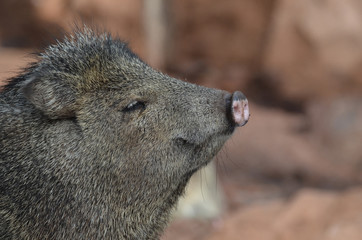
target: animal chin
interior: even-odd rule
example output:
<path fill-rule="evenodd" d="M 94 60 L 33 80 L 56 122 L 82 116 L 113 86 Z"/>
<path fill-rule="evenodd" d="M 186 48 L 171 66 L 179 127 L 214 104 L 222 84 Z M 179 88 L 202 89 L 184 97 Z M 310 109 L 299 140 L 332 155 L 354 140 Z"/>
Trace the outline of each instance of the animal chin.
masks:
<path fill-rule="evenodd" d="M 197 169 L 198 169 L 209 163 L 216 155 L 222 148 L 225 143 L 230 136 L 230 134 L 215 134 L 206 139 L 201 145 L 196 146 L 193 150 L 193 154 L 192 158 L 195 159 L 191 161 L 194 163 L 197 162 L 198 164 Z"/>

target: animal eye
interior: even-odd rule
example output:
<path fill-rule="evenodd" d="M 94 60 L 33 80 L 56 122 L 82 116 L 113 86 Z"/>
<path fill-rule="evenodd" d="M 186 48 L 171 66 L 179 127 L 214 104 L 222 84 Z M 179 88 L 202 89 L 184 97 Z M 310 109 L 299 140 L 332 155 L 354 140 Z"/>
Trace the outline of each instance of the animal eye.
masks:
<path fill-rule="evenodd" d="M 145 109 L 146 106 L 144 102 L 138 101 L 133 101 L 125 107 L 122 111 L 125 112 L 129 112 L 137 110 L 141 110 Z"/>

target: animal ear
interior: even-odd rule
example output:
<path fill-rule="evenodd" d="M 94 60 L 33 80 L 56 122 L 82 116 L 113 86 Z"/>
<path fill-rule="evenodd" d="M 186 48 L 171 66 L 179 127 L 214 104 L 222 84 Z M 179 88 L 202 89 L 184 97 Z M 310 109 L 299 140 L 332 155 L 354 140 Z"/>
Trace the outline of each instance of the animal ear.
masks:
<path fill-rule="evenodd" d="M 52 119 L 59 119 L 70 118 L 75 117 L 76 103 L 76 95 L 74 91 L 70 86 L 66 86 L 63 82 L 58 82 L 53 80 L 37 78 L 38 77 L 30 77 L 26 82 L 26 83 L 23 87 L 23 91 L 25 96 L 35 107 L 43 112 L 47 116 Z"/>

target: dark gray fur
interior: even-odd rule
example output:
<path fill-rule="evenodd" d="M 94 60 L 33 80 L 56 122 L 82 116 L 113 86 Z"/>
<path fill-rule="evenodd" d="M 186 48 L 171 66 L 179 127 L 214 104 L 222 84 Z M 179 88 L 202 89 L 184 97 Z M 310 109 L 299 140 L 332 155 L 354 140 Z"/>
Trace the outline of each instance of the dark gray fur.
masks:
<path fill-rule="evenodd" d="M 151 68 L 130 51 L 126 44 L 105 34 L 96 34 L 86 28 L 82 33 L 78 33 L 47 49 L 32 66 L 19 76 L 9 81 L 0 94 L 0 239 L 157 239 L 168 222 L 169 214 L 192 174 L 211 160 L 230 136 L 235 127 L 228 118 L 226 98 L 230 96 L 226 92 L 193 85 L 167 76 Z M 134 101 L 139 101 L 134 107 L 128 105 Z"/>

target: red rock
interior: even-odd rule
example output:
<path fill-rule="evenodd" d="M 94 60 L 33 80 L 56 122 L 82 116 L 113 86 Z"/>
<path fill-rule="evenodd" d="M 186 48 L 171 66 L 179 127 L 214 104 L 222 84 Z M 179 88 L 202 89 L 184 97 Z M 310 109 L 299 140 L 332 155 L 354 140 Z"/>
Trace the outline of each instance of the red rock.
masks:
<path fill-rule="evenodd" d="M 337 0 L 325 1 L 318 1 L 312 0 L 300 1 L 280 0 L 274 16 L 274 20 L 270 33 L 264 61 L 264 71 L 279 79 L 281 91 L 287 98 L 295 100 L 319 99 L 353 92 L 357 94 L 362 93 L 362 76 L 360 70 L 362 66 L 362 30 L 359 25 L 362 20 L 362 5 L 360 0 L 351 0 L 341 1 Z"/>
<path fill-rule="evenodd" d="M 291 114 L 282 111 L 266 109 L 251 104 L 250 108 L 251 116 L 250 120 L 247 125 L 240 129 L 238 129 L 226 146 L 228 153 L 224 156 L 222 151 L 218 158 L 225 158 L 222 163 L 226 168 L 225 173 L 235 172 L 265 179 L 269 179 L 273 181 L 281 181 L 286 183 L 303 184 L 314 186 L 335 187 L 348 186 L 348 185 L 362 180 L 358 171 L 355 170 L 355 166 L 345 164 L 341 161 L 337 162 L 327 154 L 321 150 L 321 145 L 316 144 L 312 139 L 316 137 L 313 132 L 307 131 L 309 120 L 302 115 Z"/>
<path fill-rule="evenodd" d="M 225 221 L 223 228 L 213 233 L 209 237 L 204 239 L 210 240 L 225 239 L 231 240 L 235 239 L 262 240 L 318 240 L 322 239 L 331 240 L 345 240 L 343 239 L 355 240 L 360 239 L 362 235 L 362 205 L 360 204 L 362 200 L 362 188 L 358 188 L 339 193 L 307 189 L 301 191 L 294 197 L 287 202 L 281 201 L 268 202 L 263 204 L 256 204 L 238 211 Z"/>
<path fill-rule="evenodd" d="M 346 97 L 335 98 L 319 102 L 309 104 L 307 114 L 313 136 L 311 139 L 315 144 L 320 146 L 320 150 L 333 162 L 335 163 L 347 165 L 355 169 L 357 174 L 361 172 L 362 160 L 362 152 L 361 148 L 362 138 L 362 107 L 362 96 L 356 97 L 344 96 Z"/>
<path fill-rule="evenodd" d="M 27 65 L 32 59 L 30 56 L 31 50 L 22 49 L 6 48 L 1 48 L 0 46 L 0 86 L 4 84 L 6 80 L 12 77 L 16 76 L 17 73 L 21 72 L 21 69 L 27 66 Z"/>

